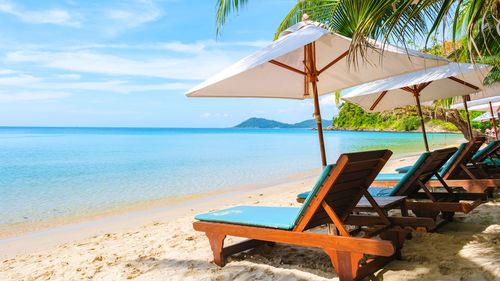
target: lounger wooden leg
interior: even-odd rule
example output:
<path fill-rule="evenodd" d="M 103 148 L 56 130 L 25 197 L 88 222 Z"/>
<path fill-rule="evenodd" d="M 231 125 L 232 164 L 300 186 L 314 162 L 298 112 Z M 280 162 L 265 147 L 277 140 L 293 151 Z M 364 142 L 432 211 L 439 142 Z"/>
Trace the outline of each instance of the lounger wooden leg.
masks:
<path fill-rule="evenodd" d="M 223 266 L 225 265 L 225 259 L 223 253 L 223 246 L 226 235 L 218 233 L 214 233 L 206 232 L 206 236 L 208 237 L 211 248 L 213 252 L 214 258 L 214 263 L 222 267 Z"/>
<path fill-rule="evenodd" d="M 335 269 L 340 281 L 355 280 L 358 268 L 359 268 L 359 262 L 363 257 L 363 253 L 358 253 L 342 251 L 338 251 L 333 249 L 323 249 L 329 256 Z"/>
<path fill-rule="evenodd" d="M 403 246 L 405 240 L 407 236 L 411 231 L 406 229 L 402 229 L 398 231 L 387 231 L 380 234 L 380 237 L 385 240 L 388 240 L 392 242 L 396 250 L 396 256 L 399 260 L 401 257 L 400 250 Z"/>
<path fill-rule="evenodd" d="M 418 217 L 425 217 L 432 218 L 435 222 L 439 214 L 441 212 L 436 210 L 422 209 L 412 209 L 412 212 Z"/>

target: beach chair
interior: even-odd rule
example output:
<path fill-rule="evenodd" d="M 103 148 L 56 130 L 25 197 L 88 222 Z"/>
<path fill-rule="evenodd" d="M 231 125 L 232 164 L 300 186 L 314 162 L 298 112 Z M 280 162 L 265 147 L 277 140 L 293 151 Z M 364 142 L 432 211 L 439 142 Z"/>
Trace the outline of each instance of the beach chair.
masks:
<path fill-rule="evenodd" d="M 447 163 L 442 166 L 439 170 L 439 174 L 449 187 L 460 187 L 471 193 L 482 193 L 488 191 L 491 195 L 493 188 L 500 186 L 500 173 L 496 173 L 494 169 L 488 169 L 484 163 L 480 163 L 471 159 L 475 156 L 484 141 L 484 138 L 476 138 L 468 142 L 461 144 L 456 152 Z M 372 186 L 377 187 L 384 187 L 396 185 L 402 177 L 402 175 L 393 174 L 389 174 L 384 178 L 380 177 L 376 179 Z M 431 179 L 428 183 L 428 187 L 442 187 L 442 181 L 435 179 Z"/>
<path fill-rule="evenodd" d="M 364 194 L 375 209 L 379 206 L 366 190 L 382 168 L 392 153 L 387 150 L 342 154 L 335 165 L 327 165 L 315 186 L 301 208 L 283 207 L 240 206 L 195 216 L 194 230 L 205 232 L 214 255 L 214 262 L 220 266 L 224 266 L 226 256 L 252 248 L 263 243 L 274 242 L 321 248 L 329 255 L 337 274 L 341 281 L 359 279 L 372 273 L 391 260 L 395 258 L 408 232 L 393 224 L 400 218 L 388 217 L 382 212 L 377 216 L 364 216 L 350 214 Z M 380 224 L 377 231 L 370 234 L 380 236 L 383 240 L 369 239 L 370 235 L 362 238 L 352 237 L 345 226 L 350 220 L 367 221 L 372 224 Z M 333 223 L 341 235 L 330 235 L 303 231 L 327 223 Z M 224 247 L 224 240 L 227 235 L 251 239 L 231 246 Z M 434 223 L 430 220 L 426 219 L 423 224 Z M 367 259 L 360 263 L 363 258 Z"/>
<path fill-rule="evenodd" d="M 373 197 L 406 196 L 410 199 L 406 204 L 408 209 L 412 210 L 417 216 L 432 218 L 438 225 L 437 217 L 440 212 L 445 220 L 451 220 L 455 212 L 459 212 L 468 213 L 483 202 L 487 198 L 485 193 L 474 193 L 454 192 L 443 179 L 438 172 L 439 168 L 443 166 L 448 160 L 457 150 L 457 148 L 449 148 L 423 153 L 407 174 L 379 174 L 368 191 Z M 446 192 L 430 192 L 428 184 L 430 181 L 439 181 Z M 297 202 L 303 202 L 308 195 L 308 192 L 297 195 Z M 388 181 L 389 185 L 383 185 Z M 418 191 L 422 188 L 423 192 Z"/>
<path fill-rule="evenodd" d="M 500 168 L 500 141 L 496 140 L 491 142 L 483 149 L 477 152 L 472 158 L 472 162 L 479 163 L 486 163 L 487 165 L 487 169 L 490 169 L 492 167 L 496 168 Z"/>

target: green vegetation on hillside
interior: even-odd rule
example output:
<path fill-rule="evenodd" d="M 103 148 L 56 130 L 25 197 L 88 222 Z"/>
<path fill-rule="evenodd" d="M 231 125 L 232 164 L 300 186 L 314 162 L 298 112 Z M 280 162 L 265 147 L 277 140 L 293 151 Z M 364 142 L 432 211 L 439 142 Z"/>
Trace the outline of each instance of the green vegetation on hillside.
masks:
<path fill-rule="evenodd" d="M 257 118 L 253 117 L 255 118 L 250 118 L 235 126 L 235 128 L 316 128 L 317 126 L 315 120 L 313 119 L 306 120 L 298 123 L 292 124 L 284 123 L 272 120 L 261 118 Z M 323 124 L 331 123 L 329 121 L 323 120 Z"/>
<path fill-rule="evenodd" d="M 338 128 L 351 129 L 371 129 L 386 130 L 409 131 L 420 129 L 420 122 L 417 116 L 409 116 L 404 114 L 384 113 L 368 113 L 358 106 L 350 103 L 344 103 L 340 105 L 340 111 L 338 116 L 333 119 L 333 126 Z M 430 124 L 439 127 L 443 130 L 458 131 L 457 127 L 450 123 L 440 120 L 433 119 L 429 120 L 426 120 L 426 124 Z M 478 129 L 483 131 L 487 128 L 491 128 L 491 124 L 487 122 L 472 122 L 473 129 Z M 482 112 L 470 112 L 471 119 L 472 119 L 482 114 Z M 465 121 L 465 111 L 460 112 L 464 119 Z"/>

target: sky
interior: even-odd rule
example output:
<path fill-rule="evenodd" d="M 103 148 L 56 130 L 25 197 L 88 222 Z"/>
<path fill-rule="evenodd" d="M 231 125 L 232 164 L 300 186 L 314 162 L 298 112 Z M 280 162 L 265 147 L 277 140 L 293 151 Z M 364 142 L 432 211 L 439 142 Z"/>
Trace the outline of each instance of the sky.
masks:
<path fill-rule="evenodd" d="M 0 0 L 0 126 L 85 126 L 118 127 L 230 127 L 250 117 L 260 117 L 291 123 L 312 119 L 313 103 L 309 100 L 211 98 L 187 98 L 184 94 L 187 90 L 272 41 L 276 29 L 281 21 L 297 1 L 291 0 L 252 1 L 237 15 L 232 16 L 225 26 L 221 38 L 216 39 L 215 0 L 121 0 L 117 1 L 35 0 Z M 333 95 L 321 97 L 321 111 L 324 119 L 331 119 L 337 111 Z"/>

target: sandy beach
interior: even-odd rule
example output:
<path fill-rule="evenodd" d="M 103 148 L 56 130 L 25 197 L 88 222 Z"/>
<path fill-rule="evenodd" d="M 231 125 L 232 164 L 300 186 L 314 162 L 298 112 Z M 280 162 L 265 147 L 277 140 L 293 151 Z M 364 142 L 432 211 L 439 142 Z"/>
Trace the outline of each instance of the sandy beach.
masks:
<path fill-rule="evenodd" d="M 314 184 L 318 172 L 314 171 L 278 185 L 266 186 L 257 189 L 233 191 L 209 197 L 166 206 L 133 214 L 127 214 L 59 228 L 55 230 L 29 234 L 15 238 L 0 240 L 0 280 L 123 280 L 127 279 L 144 280 L 333 280 L 337 278 L 328 256 L 322 250 L 288 245 L 262 246 L 248 252 L 233 256 L 225 267 L 221 268 L 212 263 L 212 253 L 205 235 L 191 229 L 195 214 L 243 204 L 269 206 L 300 206 L 295 201 L 296 194 L 309 189 Z M 500 280 L 500 201 L 496 199 L 482 205 L 467 215 L 457 213 L 455 221 L 446 225 L 434 233 L 415 233 L 412 240 L 406 240 L 401 260 L 393 261 L 377 272 L 373 280 Z M 394 157 L 386 166 L 383 172 L 393 172 L 394 167 L 414 163 L 416 156 Z M 225 242 L 229 244 L 240 239 L 231 237 Z M 326 232 L 324 227 L 313 231 Z"/>

